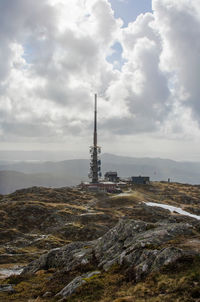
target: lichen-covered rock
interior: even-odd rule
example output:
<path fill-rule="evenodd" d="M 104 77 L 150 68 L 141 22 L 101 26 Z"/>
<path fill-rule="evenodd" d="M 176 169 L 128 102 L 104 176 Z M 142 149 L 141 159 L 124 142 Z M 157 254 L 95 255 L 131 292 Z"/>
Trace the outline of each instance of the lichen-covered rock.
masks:
<path fill-rule="evenodd" d="M 146 223 L 142 221 L 126 220 L 121 220 L 116 226 L 99 239 L 97 244 L 95 247 L 95 255 L 98 260 L 99 258 L 99 266 L 107 269 L 114 263 L 122 264 L 123 262 L 130 265 L 135 264 L 142 262 L 142 256 L 145 250 L 147 255 L 151 249 L 155 255 L 162 245 L 166 242 L 181 235 L 187 235 L 192 234 L 192 227 L 188 224 L 163 224 L 157 225 Z"/>
<path fill-rule="evenodd" d="M 158 271 L 163 267 L 174 263 L 184 256 L 188 256 L 192 253 L 188 251 L 184 251 L 178 248 L 172 247 L 167 247 L 169 248 L 164 248 L 160 250 L 149 250 L 145 249 L 143 250 L 139 250 L 137 249 L 127 256 L 121 255 L 120 264 L 125 264 L 130 266 L 132 263 L 134 264 L 135 280 L 138 281 L 140 280 L 149 273 L 154 271 Z"/>
<path fill-rule="evenodd" d="M 13 293 L 14 291 L 14 289 L 12 285 L 8 284 L 6 285 L 0 285 L 0 292 L 6 292 Z"/>
<path fill-rule="evenodd" d="M 48 292 L 48 291 L 44 293 L 43 298 L 47 298 L 52 296 L 52 292 Z"/>
<path fill-rule="evenodd" d="M 158 270 L 164 266 L 175 262 L 182 257 L 191 253 L 180 248 L 171 246 L 166 248 L 166 243 L 182 235 L 193 235 L 193 229 L 191 225 L 179 223 L 163 224 L 155 224 L 134 220 L 125 219 L 120 221 L 117 225 L 97 240 L 86 242 L 78 242 L 72 243 L 61 248 L 51 250 L 49 253 L 43 255 L 37 260 L 31 263 L 24 269 L 24 273 L 31 272 L 35 272 L 40 269 L 59 268 L 59 269 L 63 268 L 67 271 L 73 270 L 81 265 L 88 264 L 94 264 L 98 267 L 107 270 L 114 264 L 118 264 L 127 268 L 130 267 L 134 267 L 136 281 L 140 279 L 145 275 L 153 271 Z"/>
<path fill-rule="evenodd" d="M 93 255 L 93 249 L 94 243 L 92 242 L 75 242 L 67 245 L 61 248 L 52 249 L 51 251 L 47 253 L 42 255 L 39 259 L 30 263 L 23 271 L 23 273 L 25 273 L 29 272 L 33 273 L 39 270 L 44 269 L 44 270 L 55 267 L 60 269 L 64 268 L 67 272 L 68 271 L 75 269 L 77 266 L 82 265 L 88 264 L 92 259 Z"/>
<path fill-rule="evenodd" d="M 57 294 L 56 293 L 56 297 L 63 297 L 63 298 L 69 296 L 74 293 L 77 289 L 87 282 L 87 278 L 88 279 L 92 277 L 101 273 L 100 271 L 93 271 L 95 272 L 90 272 L 88 273 L 77 277 L 73 280 L 66 286 Z M 58 301 L 62 301 L 62 299 L 61 300 Z"/>

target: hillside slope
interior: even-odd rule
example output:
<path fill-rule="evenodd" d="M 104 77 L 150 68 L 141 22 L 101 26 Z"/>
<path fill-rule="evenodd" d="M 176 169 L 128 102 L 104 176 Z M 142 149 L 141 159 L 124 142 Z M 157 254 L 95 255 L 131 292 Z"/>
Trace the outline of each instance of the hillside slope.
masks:
<path fill-rule="evenodd" d="M 55 172 L 51 173 L 32 173 L 34 174 L 20 172 L 16 171 L 12 171 L 8 170 L 10 171 L 0 171 L 0 194 L 8 194 L 13 192 L 16 190 L 29 187 L 36 186 L 55 187 L 72 186 L 76 185 L 81 182 L 80 181 L 80 177 L 78 175 L 70 176 L 68 173 L 64 174 L 56 174 Z"/>
<path fill-rule="evenodd" d="M 74 301 L 126 302 L 131 301 L 170 302 L 174 301 L 195 302 L 199 300 L 200 278 L 200 220 L 170 212 L 162 208 L 146 206 L 145 202 L 163 203 L 178 206 L 191 213 L 200 214 L 200 187 L 196 186 L 173 183 L 154 183 L 146 186 L 135 186 L 125 195 L 100 195 L 82 191 L 77 188 L 64 188 L 56 189 L 40 187 L 34 187 L 20 190 L 8 195 L 0 196 L 0 274 L 3 278 L 0 283 L 0 300 L 21 302 L 30 301 Z M 24 268 L 23 274 L 5 279 L 12 271 L 18 273 Z"/>
<path fill-rule="evenodd" d="M 0 165 L 0 193 L 5 194 L 10 193 L 17 189 L 32 186 L 37 186 L 58 187 L 76 185 L 83 181 L 88 180 L 89 160 L 81 159 L 79 160 L 69 160 L 57 162 L 30 162 L 6 163 Z M 124 157 L 108 154 L 102 154 L 102 168 L 103 174 L 107 171 L 112 170 L 117 171 L 120 177 L 128 177 L 136 175 L 143 175 L 150 176 L 152 180 L 166 180 L 169 178 L 173 181 L 184 183 L 199 184 L 200 182 L 200 163 L 184 162 L 178 162 L 166 159 L 138 158 Z M 16 174 L 16 172 L 26 173 L 26 175 L 22 174 Z"/>

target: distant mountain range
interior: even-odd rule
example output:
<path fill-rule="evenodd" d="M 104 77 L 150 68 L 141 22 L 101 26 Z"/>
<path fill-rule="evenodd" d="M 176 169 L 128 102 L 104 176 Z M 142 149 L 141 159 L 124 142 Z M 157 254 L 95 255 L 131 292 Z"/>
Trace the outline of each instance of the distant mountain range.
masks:
<path fill-rule="evenodd" d="M 68 160 L 57 162 L 31 162 L 27 161 L 15 162 L 0 162 L 0 194 L 6 194 L 10 193 L 18 189 L 33 186 L 59 187 L 66 186 L 71 186 L 79 184 L 82 181 L 88 180 L 89 160 L 84 159 L 74 160 Z M 148 176 L 153 180 L 163 180 L 167 181 L 169 177 L 171 181 L 178 182 L 196 184 L 200 184 L 200 163 L 188 162 L 179 162 L 167 159 L 153 158 L 139 158 L 125 157 L 108 154 L 104 154 L 101 156 L 102 162 L 102 168 L 103 174 L 107 171 L 117 171 L 119 176 L 123 178 L 139 175 Z"/>

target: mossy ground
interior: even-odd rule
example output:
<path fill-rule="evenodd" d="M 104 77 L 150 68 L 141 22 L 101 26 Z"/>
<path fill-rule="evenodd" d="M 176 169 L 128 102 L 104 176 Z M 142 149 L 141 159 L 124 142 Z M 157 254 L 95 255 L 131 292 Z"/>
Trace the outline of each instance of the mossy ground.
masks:
<path fill-rule="evenodd" d="M 139 283 L 135 283 L 134 276 L 134 270 L 128 272 L 116 266 L 109 271 L 92 277 L 87 279 L 87 283 L 77 290 L 76 293 L 65 300 L 67 302 L 92 302 L 96 301 L 103 302 L 127 302 L 129 301 L 136 302 L 195 302 L 200 301 L 200 257 L 189 258 L 184 258 L 175 265 L 166 267 L 160 272 L 153 273 Z M 0 301 L 9 301 L 21 302 L 38 299 L 34 301 L 47 301 L 54 302 L 60 299 L 53 296 L 58 292 L 77 275 L 78 271 L 69 273 L 61 272 L 56 273 L 52 270 L 47 271 L 40 271 L 32 276 L 21 276 L 11 277 L 2 283 L 14 284 L 15 294 L 0 293 Z M 47 291 L 52 293 L 52 296 L 45 298 L 42 297 Z M 82 273 L 90 268 L 84 267 Z"/>
<path fill-rule="evenodd" d="M 1 220 L 0 227 L 1 240 L 0 253 L 0 263 L 4 263 L 4 269 L 8 263 L 26 263 L 36 258 L 43 252 L 55 247 L 59 247 L 67 243 L 71 240 L 86 240 L 89 232 L 91 233 L 90 241 L 105 226 L 102 232 L 116 224 L 119 218 L 125 216 L 135 219 L 139 219 L 153 223 L 169 217 L 166 211 L 158 208 L 152 211 L 147 211 L 145 207 L 141 206 L 142 201 L 149 201 L 170 204 L 184 207 L 192 212 L 200 210 L 199 198 L 200 194 L 200 187 L 173 183 L 155 183 L 150 185 L 132 187 L 132 195 L 112 197 L 102 195 L 98 196 L 88 193 L 65 189 L 49 189 L 43 188 L 35 192 L 20 191 L 7 196 L 8 201 L 0 204 L 0 216 Z M 200 302 L 200 259 L 186 259 L 175 267 L 169 267 L 161 272 L 152 274 L 142 281 L 136 284 L 134 282 L 134 271 L 128 273 L 120 268 L 115 268 L 92 278 L 73 295 L 65 301 L 72 302 L 92 302 L 96 301 L 105 302 L 126 302 L 130 301 L 139 302 Z M 86 267 L 70 273 L 58 272 L 52 270 L 39 272 L 31 276 L 21 276 L 11 277 L 5 280 L 1 280 L 1 283 L 14 284 L 15 293 L 11 294 L 5 293 L 0 293 L 0 301 L 14 301 L 18 302 L 33 301 L 58 301 L 53 297 L 74 278 L 88 271 L 96 270 L 96 267 Z M 170 241 L 167 245 L 191 248 L 200 251 L 200 226 L 196 225 L 197 232 L 190 239 L 185 236 Z M 28 244 L 17 245 L 16 240 L 31 232 L 40 236 L 44 234 L 49 235 L 41 240 Z M 88 207 L 100 215 L 97 222 L 96 217 L 91 215 L 90 220 L 84 221 L 82 215 Z M 6 242 L 16 253 L 15 257 L 4 256 L 8 252 L 5 247 Z M 188 218 L 181 218 L 177 214 L 177 222 L 188 222 Z M 51 296 L 47 298 L 42 297 L 47 292 L 51 292 Z M 150 245 L 150 249 L 155 248 Z"/>
<path fill-rule="evenodd" d="M 170 266 L 165 268 L 162 272 L 149 275 L 146 280 L 144 280 L 136 284 L 134 282 L 134 274 L 132 275 L 133 279 L 132 281 L 130 271 L 128 275 L 124 272 L 111 271 L 100 276 L 96 277 L 83 286 L 78 292 L 65 301 L 72 302 L 79 302 L 83 301 L 88 302 L 96 301 L 103 302 L 127 302 L 129 301 L 136 302 L 195 302 L 200 301 L 200 258 L 188 259 L 184 259 L 172 267 Z"/>

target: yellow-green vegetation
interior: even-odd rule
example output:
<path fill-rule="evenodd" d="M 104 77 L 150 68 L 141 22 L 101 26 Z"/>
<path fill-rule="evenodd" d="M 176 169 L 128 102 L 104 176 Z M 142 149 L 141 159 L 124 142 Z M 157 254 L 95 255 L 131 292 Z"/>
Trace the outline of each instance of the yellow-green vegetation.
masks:
<path fill-rule="evenodd" d="M 144 301 L 155 302 L 179 302 L 177 301 L 190 302 L 197 301 L 200 297 L 200 258 L 196 257 L 195 259 L 184 259 L 180 262 L 175 265 L 167 267 L 160 273 L 155 273 L 150 275 L 146 280 L 128 288 L 125 292 L 121 292 L 122 295 L 126 295 L 131 296 L 136 300 L 133 301 L 140 302 Z"/>
<path fill-rule="evenodd" d="M 142 193 L 138 192 L 133 192 L 129 193 L 126 193 L 131 195 L 123 196 L 117 196 L 117 195 L 112 197 L 108 202 L 111 206 L 116 207 L 120 205 L 132 205 L 136 203 L 141 202 L 145 200 Z"/>
<path fill-rule="evenodd" d="M 89 302 L 95 301 L 106 302 L 118 302 L 127 301 L 142 302 L 146 301 L 151 302 L 197 302 L 200 297 L 200 258 L 193 259 L 184 259 L 172 267 L 168 267 L 160 273 L 153 273 L 145 280 L 134 285 L 134 271 L 131 277 L 131 272 L 127 273 L 118 271 L 111 271 L 100 276 L 96 276 L 90 280 L 75 294 L 65 301 L 76 302 L 82 301 Z M 129 280 L 132 276 L 133 280 Z"/>
<path fill-rule="evenodd" d="M 200 191 L 200 187 L 187 184 L 174 183 L 158 182 L 152 182 L 151 185 L 139 187 L 136 186 L 135 188 L 137 191 L 145 193 L 145 201 L 152 200 L 150 201 L 157 202 L 166 203 L 170 205 L 180 206 L 180 205 L 184 207 L 185 204 L 191 204 L 196 207 L 200 209 L 199 198 Z"/>
<path fill-rule="evenodd" d="M 46 283 L 52 275 L 52 273 L 47 272 L 43 271 L 39 271 L 38 273 L 33 276 L 26 276 L 26 278 L 24 278 L 20 276 L 12 276 L 9 278 L 3 281 L 3 284 L 13 284 L 13 286 L 15 291 L 13 294 L 7 293 L 0 293 L 0 301 L 12 301 L 23 302 L 27 301 L 32 298 L 32 299 L 36 298 L 44 292 L 43 287 L 44 289 Z M 44 299 L 43 299 L 42 301 L 48 301 Z"/>
<path fill-rule="evenodd" d="M 112 195 L 108 197 L 104 197 L 104 201 L 100 198 L 98 204 L 99 207 L 106 204 L 107 208 L 115 209 L 119 207 L 124 208 L 128 206 L 134 207 L 142 202 L 149 202 L 162 203 L 170 205 L 181 207 L 190 212 L 194 213 L 199 210 L 200 214 L 200 198 L 199 200 L 200 192 L 200 187 L 198 186 L 189 185 L 177 183 L 157 182 L 153 182 L 148 185 L 135 185 L 130 188 L 126 195 Z M 121 215 L 123 214 L 121 211 Z"/>
<path fill-rule="evenodd" d="M 116 266 L 108 271 L 99 275 L 95 275 L 90 278 L 85 279 L 86 283 L 81 287 L 72 295 L 65 300 L 68 302 L 92 302 L 96 301 L 103 302 L 123 302 L 127 301 L 142 302 L 146 301 L 151 302 L 197 302 L 200 297 L 200 257 L 183 259 L 174 265 L 167 267 L 160 272 L 153 273 L 139 283 L 135 283 L 134 278 L 134 268 L 130 269 L 126 271 Z M 15 293 L 12 294 L 0 293 L 0 301 L 14 301 L 19 302 L 28 301 L 28 299 L 33 299 L 40 298 L 36 301 L 59 301 L 53 296 L 58 292 L 72 280 L 78 272 L 68 273 L 55 273 L 53 269 L 48 271 L 40 271 L 33 276 L 26 276 L 26 278 L 21 276 L 11 277 L 3 281 L 4 284 L 14 284 Z M 51 292 L 51 296 L 47 298 L 42 297 L 47 291 Z"/>
<path fill-rule="evenodd" d="M 146 202 L 151 201 L 149 202 L 161 203 L 181 207 L 187 211 L 195 214 L 200 215 L 200 186 L 196 186 L 187 184 L 174 183 L 160 182 L 153 182 L 148 185 L 136 185 L 132 186 L 132 191 L 126 196 L 117 196 L 113 197 L 112 205 L 116 207 L 121 203 L 122 205 L 133 204 L 131 205 L 137 204 L 144 201 Z"/>
<path fill-rule="evenodd" d="M 73 189 L 54 189 L 40 188 L 31 193 L 21 192 L 7 196 L 8 202 L 0 205 L 0 230 L 1 236 L 0 257 L 1 268 L 10 267 L 10 263 L 26 263 L 37 258 L 42 253 L 56 247 L 60 247 L 72 241 L 87 240 L 93 240 L 94 236 L 102 236 L 106 231 L 117 223 L 118 219 L 125 216 L 129 218 L 151 222 L 150 229 L 155 227 L 154 223 L 159 222 L 163 219 L 167 220 L 171 214 L 162 209 L 156 208 L 156 210 L 144 206 L 141 202 L 146 201 L 164 203 L 182 207 L 191 212 L 200 210 L 200 187 L 173 183 L 163 183 L 155 182 L 148 185 L 133 186 L 129 195 L 109 196 L 83 192 Z M 65 301 L 72 302 L 92 302 L 96 301 L 105 302 L 126 302 L 130 301 L 139 302 L 200 302 L 200 260 L 197 256 L 195 259 L 185 259 L 175 266 L 167 268 L 159 273 L 153 273 L 144 280 L 136 284 L 134 280 L 134 267 L 125 272 L 125 268 L 115 267 L 108 271 L 84 280 L 87 282 Z M 14 284 L 15 293 L 0 293 L 0 301 L 14 301 L 18 302 L 33 301 L 59 301 L 54 296 L 73 279 L 89 271 L 95 271 L 97 267 L 85 267 L 69 273 L 54 270 L 40 271 L 34 275 L 11 277 L 0 282 L 4 284 Z M 196 231 L 193 235 L 184 235 L 174 239 L 159 247 L 150 243 L 144 247 L 149 250 L 173 246 L 184 249 L 200 251 L 200 228 L 197 220 L 194 224 Z M 175 214 L 171 219 L 175 217 L 175 222 L 188 222 L 188 218 L 182 218 Z M 91 210 L 92 215 L 80 215 L 87 212 L 87 209 Z M 42 297 L 48 291 L 50 295 L 46 298 Z"/>
<path fill-rule="evenodd" d="M 6 263 L 8 264 L 0 264 L 0 269 L 12 269 L 17 267 L 18 266 L 22 266 L 25 264 L 21 263 L 14 263 L 16 264 L 10 263 Z"/>

